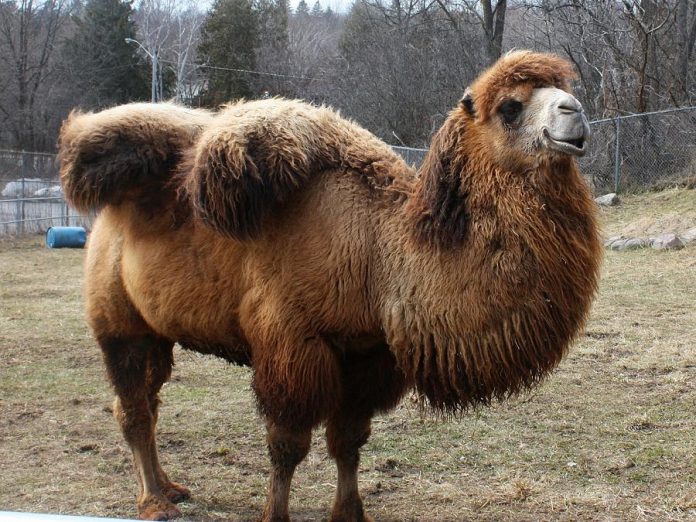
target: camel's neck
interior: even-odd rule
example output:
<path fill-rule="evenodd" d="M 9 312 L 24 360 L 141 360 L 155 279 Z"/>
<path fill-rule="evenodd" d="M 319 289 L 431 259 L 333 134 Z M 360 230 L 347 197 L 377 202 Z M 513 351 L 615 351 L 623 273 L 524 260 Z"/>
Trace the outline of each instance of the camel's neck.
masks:
<path fill-rule="evenodd" d="M 416 184 L 408 206 L 414 228 L 413 233 L 416 239 L 433 247 L 452 248 L 462 246 L 468 231 L 469 219 L 467 205 L 468 188 L 461 183 L 460 173 L 468 169 L 468 159 L 466 155 L 458 153 L 460 146 L 459 140 L 463 133 L 457 119 L 450 117 L 434 137 L 429 150 L 419 170 L 419 178 Z"/>
<path fill-rule="evenodd" d="M 514 173 L 495 169 L 481 160 L 464 159 L 454 151 L 437 156 L 429 157 L 406 210 L 401 247 L 405 253 L 391 269 L 400 273 L 395 290 L 385 302 L 384 317 L 388 340 L 405 370 L 434 406 L 451 410 L 505 396 L 525 388 L 544 376 L 560 359 L 583 324 L 596 288 L 600 252 L 592 199 L 573 162 L 546 165 L 535 172 Z M 455 140 L 444 136 L 434 149 Z"/>

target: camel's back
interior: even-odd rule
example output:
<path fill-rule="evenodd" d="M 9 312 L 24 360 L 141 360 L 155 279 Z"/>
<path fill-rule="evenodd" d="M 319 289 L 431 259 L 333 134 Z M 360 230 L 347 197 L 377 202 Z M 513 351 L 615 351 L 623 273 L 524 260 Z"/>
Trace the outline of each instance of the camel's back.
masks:
<path fill-rule="evenodd" d="M 327 107 L 318 107 L 294 100 L 271 99 L 233 105 L 220 112 L 198 140 L 189 157 L 184 185 L 197 217 L 222 234 L 239 239 L 255 238 L 260 234 L 266 217 L 301 194 L 313 178 L 328 170 L 342 171 L 349 170 L 361 176 L 364 182 L 379 187 L 408 184 L 416 174 L 390 147 L 366 130 Z"/>
<path fill-rule="evenodd" d="M 349 331 L 357 335 L 376 328 L 370 286 L 377 261 L 373 257 L 376 230 L 407 198 L 416 173 L 382 141 L 331 110 L 283 99 L 234 105 L 211 119 L 206 114 L 201 128 L 197 120 L 180 143 L 195 143 L 172 155 L 188 157 L 176 167 L 177 173 L 145 198 L 130 174 L 123 178 L 132 186 L 106 202 L 90 239 L 87 273 L 88 312 L 95 329 L 121 324 L 194 345 L 245 345 L 240 316 L 253 295 L 264 295 L 279 302 L 277 314 L 284 317 L 296 309 L 315 320 L 317 329 Z M 78 151 L 63 168 L 69 179 L 86 188 L 87 175 L 100 165 L 136 168 L 127 161 L 122 165 L 119 147 L 90 162 Z M 107 175 L 104 190 L 113 188 Z M 67 140 L 79 149 L 80 141 Z M 153 137 L 145 145 L 158 143 Z M 111 303 L 111 293 L 118 297 Z"/>

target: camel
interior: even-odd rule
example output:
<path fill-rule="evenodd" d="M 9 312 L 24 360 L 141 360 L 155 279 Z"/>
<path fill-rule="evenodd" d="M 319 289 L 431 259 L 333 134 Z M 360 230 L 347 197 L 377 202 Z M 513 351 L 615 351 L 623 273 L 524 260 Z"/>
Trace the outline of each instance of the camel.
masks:
<path fill-rule="evenodd" d="M 455 415 L 534 387 L 557 365 L 583 327 L 597 287 L 601 252 L 594 203 L 575 161 L 586 151 L 589 129 L 581 104 L 570 94 L 573 66 L 556 55 L 519 51 L 505 55 L 473 82 L 433 139 L 424 162 L 417 172 L 375 136 L 331 109 L 292 100 L 274 99 L 234 103 L 215 113 L 167 104 L 131 104 L 95 113 L 73 113 L 63 125 L 59 141 L 62 186 L 73 207 L 99 212 L 87 245 L 85 290 L 86 312 L 116 395 L 114 414 L 131 449 L 140 489 L 137 504 L 140 519 L 167 520 L 181 515 L 175 503 L 189 496 L 189 489 L 170 480 L 159 464 L 155 437 L 160 389 L 170 376 L 174 344 L 251 367 L 258 408 L 266 421 L 271 473 L 262 521 L 287 521 L 290 484 L 296 467 L 308 453 L 312 428 L 324 424 L 329 452 L 337 466 L 337 484 L 331 521 L 368 521 L 358 489 L 359 450 L 369 438 L 372 416 L 393 409 L 410 389 L 434 410 Z"/>

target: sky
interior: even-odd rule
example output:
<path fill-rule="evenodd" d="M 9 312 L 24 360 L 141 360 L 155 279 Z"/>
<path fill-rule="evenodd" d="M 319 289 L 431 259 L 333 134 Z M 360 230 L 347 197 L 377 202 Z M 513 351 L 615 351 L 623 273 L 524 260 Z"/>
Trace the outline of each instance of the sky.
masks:
<path fill-rule="evenodd" d="M 352 4 L 354 0 L 319 0 L 321 5 L 323 9 L 330 7 L 335 12 L 347 12 Z M 296 7 L 300 0 L 290 0 L 290 5 L 294 11 Z M 305 0 L 311 10 L 316 0 Z"/>

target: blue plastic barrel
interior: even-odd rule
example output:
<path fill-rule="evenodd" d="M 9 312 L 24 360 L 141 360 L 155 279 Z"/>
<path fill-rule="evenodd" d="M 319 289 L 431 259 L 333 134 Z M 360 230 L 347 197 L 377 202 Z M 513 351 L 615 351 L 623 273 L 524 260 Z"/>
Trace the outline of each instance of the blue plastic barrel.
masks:
<path fill-rule="evenodd" d="M 59 227 L 51 227 L 47 230 L 46 239 L 46 243 L 49 248 L 83 248 L 86 242 L 86 230 L 82 227 Z"/>

